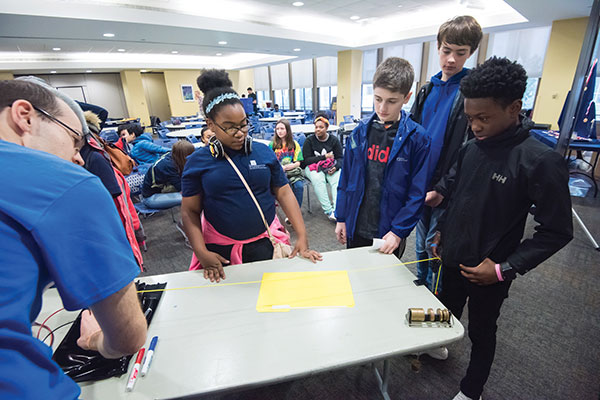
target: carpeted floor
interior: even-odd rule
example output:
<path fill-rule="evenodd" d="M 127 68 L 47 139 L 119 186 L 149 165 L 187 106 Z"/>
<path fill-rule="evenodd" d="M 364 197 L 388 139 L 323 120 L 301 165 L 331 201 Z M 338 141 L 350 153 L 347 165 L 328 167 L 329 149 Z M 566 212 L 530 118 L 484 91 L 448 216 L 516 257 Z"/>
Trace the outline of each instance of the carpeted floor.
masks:
<path fill-rule="evenodd" d="M 511 287 L 509 298 L 504 304 L 499 322 L 496 358 L 483 395 L 483 400 L 504 399 L 594 399 L 598 399 L 600 390 L 600 295 L 598 290 L 600 271 L 600 252 L 594 250 L 581 228 L 574 219 L 574 239 L 561 251 L 534 270 L 516 280 Z M 424 355 L 419 358 L 399 356 L 391 359 L 391 375 L 388 390 L 392 399 L 450 399 L 459 391 L 459 383 L 467 366 L 471 341 L 466 337 L 449 347 L 450 355 L 446 361 L 438 361 Z M 288 382 L 245 391 L 210 397 L 221 399 L 381 399 L 372 370 L 365 365 L 328 372 Z M 187 270 L 192 255 L 172 221 L 170 213 L 166 211 L 142 220 L 146 231 L 148 249 L 144 256 L 148 271 L 143 275 L 153 275 Z M 315 194 L 311 192 L 312 214 L 308 212 L 306 192 L 302 207 L 311 247 L 322 252 L 343 248 L 335 241 L 334 224 L 321 212 Z M 600 199 L 585 199 L 573 198 L 574 207 L 596 239 L 600 241 Z M 415 260 L 414 233 L 409 239 L 402 261 L 406 262 Z M 529 220 L 527 234 L 532 234 L 535 223 Z M 468 321 L 466 312 L 461 322 L 466 326 Z M 414 273 L 414 264 L 407 267 Z M 179 218 L 178 209 L 174 217 Z"/>

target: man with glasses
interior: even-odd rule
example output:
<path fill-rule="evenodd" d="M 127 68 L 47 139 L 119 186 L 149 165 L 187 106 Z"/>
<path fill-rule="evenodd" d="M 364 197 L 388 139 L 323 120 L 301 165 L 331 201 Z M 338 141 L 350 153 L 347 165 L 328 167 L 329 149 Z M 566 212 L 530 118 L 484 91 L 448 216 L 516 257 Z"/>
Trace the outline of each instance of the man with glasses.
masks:
<path fill-rule="evenodd" d="M 80 389 L 51 359 L 52 349 L 31 335 L 31 327 L 41 308 L 42 295 L 45 288 L 55 285 L 67 310 L 90 308 L 82 315 L 80 347 L 98 351 L 109 359 L 136 352 L 145 342 L 146 322 L 140 308 L 132 281 L 139 271 L 124 233 L 122 225 L 111 198 L 98 178 L 72 163 L 83 165 L 79 150 L 87 130 L 81 110 L 72 100 L 35 78 L 0 82 L 0 183 L 4 193 L 0 197 L 0 364 L 0 399 L 78 399 Z"/>

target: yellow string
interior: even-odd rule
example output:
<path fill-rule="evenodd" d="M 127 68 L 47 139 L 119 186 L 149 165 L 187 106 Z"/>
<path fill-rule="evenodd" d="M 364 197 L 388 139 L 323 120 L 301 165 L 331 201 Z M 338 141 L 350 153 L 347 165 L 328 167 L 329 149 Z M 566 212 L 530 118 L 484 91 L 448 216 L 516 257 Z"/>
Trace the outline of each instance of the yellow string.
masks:
<path fill-rule="evenodd" d="M 438 269 L 437 277 L 436 282 L 434 293 L 436 296 L 438 293 L 438 289 L 439 281 L 441 273 L 442 268 L 442 264 L 441 263 Z"/>
<path fill-rule="evenodd" d="M 173 288 L 156 289 L 142 290 L 137 291 L 137 293 L 145 293 L 165 291 L 184 290 L 204 288 L 240 285 L 261 283 L 263 280 L 257 280 L 255 281 L 251 281 L 228 283 L 221 283 L 187 287 Z M 347 272 L 361 272 L 379 269 L 389 268 L 403 265 L 407 265 L 416 263 L 434 260 L 439 260 L 438 256 L 430 259 L 420 260 L 410 262 L 393 264 L 389 265 L 350 270 Z M 436 289 L 437 291 L 437 284 Z"/>

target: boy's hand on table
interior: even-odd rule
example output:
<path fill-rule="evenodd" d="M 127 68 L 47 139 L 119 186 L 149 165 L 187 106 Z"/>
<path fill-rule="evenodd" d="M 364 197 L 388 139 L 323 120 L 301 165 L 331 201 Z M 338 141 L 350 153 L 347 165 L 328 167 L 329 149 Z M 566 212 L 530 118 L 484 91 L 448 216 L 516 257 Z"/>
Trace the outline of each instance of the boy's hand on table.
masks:
<path fill-rule="evenodd" d="M 476 284 L 485 286 L 493 284 L 499 281 L 495 269 L 495 262 L 488 258 L 487 258 L 481 263 L 475 267 L 470 267 L 460 264 L 461 274 L 471 282 Z"/>

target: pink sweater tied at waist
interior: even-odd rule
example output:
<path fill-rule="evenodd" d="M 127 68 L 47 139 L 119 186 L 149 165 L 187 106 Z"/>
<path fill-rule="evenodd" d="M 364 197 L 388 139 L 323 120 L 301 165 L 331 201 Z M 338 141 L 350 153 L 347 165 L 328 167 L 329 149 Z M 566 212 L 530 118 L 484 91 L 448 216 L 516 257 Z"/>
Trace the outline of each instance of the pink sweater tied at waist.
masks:
<path fill-rule="evenodd" d="M 249 239 L 241 240 L 236 240 L 219 233 L 205 218 L 203 213 L 201 218 L 202 230 L 205 243 L 209 244 L 224 245 L 233 245 L 229 260 L 231 265 L 242 264 L 242 253 L 243 245 L 249 243 L 256 241 L 260 239 L 269 237 L 267 230 L 257 236 Z M 290 241 L 289 236 L 285 228 L 280 222 L 276 214 L 270 226 L 271 232 L 276 242 L 290 245 Z M 189 269 L 190 270 L 197 270 L 203 268 L 194 252 Z"/>

